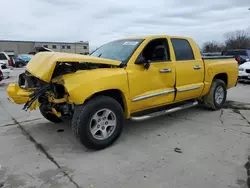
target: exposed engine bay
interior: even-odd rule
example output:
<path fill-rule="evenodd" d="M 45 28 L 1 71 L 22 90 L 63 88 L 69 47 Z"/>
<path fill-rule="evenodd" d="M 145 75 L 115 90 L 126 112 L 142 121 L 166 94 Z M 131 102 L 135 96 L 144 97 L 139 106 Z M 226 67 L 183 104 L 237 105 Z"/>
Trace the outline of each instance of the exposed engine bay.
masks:
<path fill-rule="evenodd" d="M 98 64 L 85 62 L 83 63 L 74 62 L 76 63 L 69 62 L 71 63 L 62 62 L 58 62 L 54 71 L 52 78 L 62 75 L 70 73 L 73 73 L 79 70 L 89 70 L 101 68 L 109 68 L 116 67 L 118 66 L 114 66 L 105 64 Z"/>
<path fill-rule="evenodd" d="M 46 82 L 37 78 L 31 74 L 27 70 L 25 72 L 19 75 L 18 84 L 20 88 L 27 89 L 31 89 L 35 91 L 29 96 L 30 99 L 24 104 L 23 110 L 28 110 L 34 102 L 37 102 L 44 105 L 46 104 L 47 108 L 49 109 L 60 118 L 69 118 L 73 115 L 73 111 L 74 105 L 68 101 L 69 94 L 66 91 L 63 85 L 59 83 Z M 103 64 L 86 63 L 70 62 L 71 63 L 63 62 L 58 62 L 53 72 L 52 79 L 58 77 L 62 75 L 73 73 L 79 70 L 89 70 L 103 68 L 107 68 L 118 67 L 116 66 L 109 65 Z"/>

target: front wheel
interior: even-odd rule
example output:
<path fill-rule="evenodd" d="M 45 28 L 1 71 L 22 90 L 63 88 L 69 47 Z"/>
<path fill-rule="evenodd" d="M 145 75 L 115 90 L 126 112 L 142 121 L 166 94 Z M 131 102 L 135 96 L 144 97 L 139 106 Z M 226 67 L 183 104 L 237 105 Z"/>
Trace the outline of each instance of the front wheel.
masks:
<path fill-rule="evenodd" d="M 123 126 L 124 122 L 124 117 L 123 110 L 120 104 L 114 99 L 110 97 L 104 96 L 99 96 L 89 100 L 86 104 L 78 106 L 74 109 L 74 113 L 72 121 L 72 130 L 75 136 L 80 139 L 81 142 L 86 148 L 98 150 L 103 149 L 110 145 L 118 139 L 122 131 Z"/>
<path fill-rule="evenodd" d="M 227 89 L 224 81 L 223 81 L 219 79 L 216 79 L 213 81 L 208 94 L 203 98 L 203 102 L 207 108 L 214 110 L 218 110 L 222 108 L 222 107 L 226 101 L 227 93 Z"/>

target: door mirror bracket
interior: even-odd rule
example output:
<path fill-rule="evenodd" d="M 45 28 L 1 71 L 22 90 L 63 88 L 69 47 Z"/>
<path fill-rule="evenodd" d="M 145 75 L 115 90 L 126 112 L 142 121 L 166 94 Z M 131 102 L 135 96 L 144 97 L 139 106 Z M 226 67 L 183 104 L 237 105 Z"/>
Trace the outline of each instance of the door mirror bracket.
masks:
<path fill-rule="evenodd" d="M 149 60 L 147 60 L 144 67 L 147 71 L 150 67 L 151 61 Z"/>

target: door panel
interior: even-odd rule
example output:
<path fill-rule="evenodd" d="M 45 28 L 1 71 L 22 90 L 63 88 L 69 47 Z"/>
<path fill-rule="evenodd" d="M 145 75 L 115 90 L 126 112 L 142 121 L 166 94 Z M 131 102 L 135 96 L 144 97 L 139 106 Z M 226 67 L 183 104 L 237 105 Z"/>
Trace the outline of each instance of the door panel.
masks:
<path fill-rule="evenodd" d="M 187 61 L 179 61 L 175 62 L 176 68 L 176 86 L 177 92 L 176 97 L 176 101 L 180 101 L 189 99 L 194 98 L 200 96 L 201 93 L 203 89 L 204 85 L 203 80 L 204 82 L 204 68 L 203 61 L 201 60 L 191 60 Z"/>
<path fill-rule="evenodd" d="M 176 102 L 199 97 L 204 87 L 204 64 L 199 53 L 199 50 L 197 53 L 197 47 L 193 41 L 189 39 L 185 39 L 176 37 L 178 38 L 171 38 L 171 44 L 173 48 L 175 55 L 176 77 L 176 91 L 177 89 L 176 98 Z"/>
<path fill-rule="evenodd" d="M 132 65 L 127 67 L 126 70 L 128 74 L 129 85 L 130 87 L 131 109 L 131 113 L 138 111 L 167 104 L 174 101 L 175 93 L 174 87 L 175 81 L 175 68 L 173 62 L 155 62 L 151 63 L 150 67 L 147 71 L 144 67 L 144 65 Z"/>

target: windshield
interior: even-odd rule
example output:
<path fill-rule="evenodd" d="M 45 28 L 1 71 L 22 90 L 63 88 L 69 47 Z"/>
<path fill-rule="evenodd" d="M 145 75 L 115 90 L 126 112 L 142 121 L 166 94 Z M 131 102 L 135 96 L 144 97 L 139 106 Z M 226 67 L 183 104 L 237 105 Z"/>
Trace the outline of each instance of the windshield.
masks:
<path fill-rule="evenodd" d="M 127 40 L 118 40 L 105 44 L 99 48 L 90 55 L 91 56 L 99 57 L 109 59 L 121 61 L 123 63 L 127 61 L 130 57 L 132 54 L 140 44 L 142 41 L 142 39 L 131 39 Z"/>

